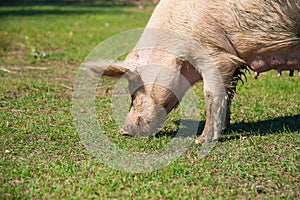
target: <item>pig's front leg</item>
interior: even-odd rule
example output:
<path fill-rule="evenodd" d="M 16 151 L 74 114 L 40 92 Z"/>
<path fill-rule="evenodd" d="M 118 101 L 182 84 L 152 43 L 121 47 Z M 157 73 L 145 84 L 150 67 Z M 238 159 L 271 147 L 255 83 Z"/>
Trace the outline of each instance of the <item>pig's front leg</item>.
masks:
<path fill-rule="evenodd" d="M 230 109 L 229 111 L 230 102 L 236 83 L 232 82 L 235 76 L 237 79 L 240 75 L 239 70 L 232 72 L 236 67 L 232 65 L 232 62 L 229 62 L 220 55 L 219 57 L 212 59 L 208 56 L 208 61 L 204 62 L 199 59 L 194 65 L 203 78 L 204 86 L 204 93 L 206 105 L 206 121 L 204 129 L 201 135 L 196 139 L 196 143 L 208 142 L 212 142 L 218 140 L 220 136 L 222 131 L 228 128 L 230 123 Z M 218 65 L 216 64 L 216 60 L 219 60 Z"/>
<path fill-rule="evenodd" d="M 217 93 L 213 90 L 205 89 L 204 91 L 206 106 L 206 121 L 204 129 L 201 135 L 197 138 L 195 142 L 198 143 L 206 142 L 210 142 L 218 140 L 220 136 L 222 131 L 229 127 L 230 120 L 229 99 L 227 95 L 224 95 L 224 93 Z"/>
<path fill-rule="evenodd" d="M 223 121 L 222 128 L 222 132 L 227 131 L 229 129 L 231 117 L 230 116 L 231 112 L 230 110 L 230 106 L 232 98 L 228 92 L 227 90 L 227 96 L 225 98 L 226 102 L 224 103 L 225 105 L 223 106 L 226 106 L 225 111 L 225 120 Z"/>

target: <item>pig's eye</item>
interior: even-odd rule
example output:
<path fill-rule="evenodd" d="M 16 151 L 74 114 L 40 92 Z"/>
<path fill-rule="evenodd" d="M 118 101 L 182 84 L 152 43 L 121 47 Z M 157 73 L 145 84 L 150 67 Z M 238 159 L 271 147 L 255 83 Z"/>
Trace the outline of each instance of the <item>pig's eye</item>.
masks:
<path fill-rule="evenodd" d="M 142 117 L 138 117 L 137 120 L 137 124 L 138 126 L 142 126 L 143 125 L 143 121 Z"/>
<path fill-rule="evenodd" d="M 139 126 L 143 126 L 151 124 L 150 123 L 150 121 L 149 120 L 145 120 L 141 117 L 138 117 L 137 120 L 137 125 Z"/>

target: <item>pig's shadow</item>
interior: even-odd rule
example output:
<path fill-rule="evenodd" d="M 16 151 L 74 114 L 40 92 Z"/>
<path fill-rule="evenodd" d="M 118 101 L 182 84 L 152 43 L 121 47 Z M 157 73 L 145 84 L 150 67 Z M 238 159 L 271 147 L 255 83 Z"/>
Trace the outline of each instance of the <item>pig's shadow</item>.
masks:
<path fill-rule="evenodd" d="M 232 123 L 227 131 L 223 133 L 223 137 L 221 137 L 220 142 L 225 141 L 237 139 L 243 137 L 260 136 L 272 134 L 276 134 L 287 131 L 292 132 L 300 131 L 300 115 L 295 115 L 291 116 L 279 117 L 275 118 L 261 121 L 253 122 L 244 122 Z M 198 125 L 197 135 L 200 135 L 204 127 L 205 123 L 204 121 L 184 120 L 183 119 L 182 124 L 181 132 L 187 134 L 180 134 L 183 136 L 189 137 L 194 133 L 189 133 L 190 127 L 194 127 Z M 177 137 L 177 132 L 159 132 L 155 137 L 168 136 L 173 137 Z M 180 121 L 176 121 L 175 124 L 180 124 Z"/>

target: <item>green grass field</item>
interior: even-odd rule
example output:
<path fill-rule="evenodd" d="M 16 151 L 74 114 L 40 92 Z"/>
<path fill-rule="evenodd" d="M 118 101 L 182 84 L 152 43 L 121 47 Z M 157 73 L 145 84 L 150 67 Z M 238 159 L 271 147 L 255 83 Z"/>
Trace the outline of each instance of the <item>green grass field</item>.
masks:
<path fill-rule="evenodd" d="M 275 71 L 265 73 L 257 80 L 253 79 L 253 74 L 249 74 L 247 84 L 238 86 L 238 93 L 232 104 L 232 124 L 230 132 L 222 137 L 211 152 L 204 158 L 200 159 L 197 154 L 200 147 L 194 144 L 176 161 L 157 171 L 145 173 L 129 173 L 113 169 L 99 161 L 84 146 L 76 130 L 72 113 L 72 88 L 81 63 L 93 48 L 107 38 L 117 33 L 134 28 L 144 27 L 151 14 L 152 7 L 143 10 L 130 6 L 78 6 L 50 5 L 46 6 L 14 6 L 0 7 L 0 152 L 0 199 L 275 199 L 300 199 L 300 77 L 288 77 L 288 72 L 278 79 Z M 105 93 L 113 86 L 111 80 L 104 79 L 98 91 L 97 104 L 98 116 L 109 138 L 118 146 L 128 151 L 151 151 L 166 146 L 173 137 L 169 134 L 163 134 L 159 137 L 147 138 L 133 138 L 120 136 L 110 113 L 110 95 Z M 202 83 L 195 85 L 194 91 L 200 95 L 200 119 L 199 135 L 203 127 L 205 117 Z M 163 131 L 167 132 L 176 128 L 174 122 L 178 117 L 178 112 L 173 112 Z"/>

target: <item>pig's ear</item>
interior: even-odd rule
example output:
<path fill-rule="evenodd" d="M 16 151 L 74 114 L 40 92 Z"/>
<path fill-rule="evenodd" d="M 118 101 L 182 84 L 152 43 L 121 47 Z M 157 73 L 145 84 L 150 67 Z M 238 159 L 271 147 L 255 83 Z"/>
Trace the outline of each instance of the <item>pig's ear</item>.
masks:
<path fill-rule="evenodd" d="M 83 68 L 89 72 L 90 72 L 98 76 L 106 76 L 116 78 L 120 78 L 123 76 L 125 77 L 123 78 L 130 79 L 135 78 L 137 75 L 127 67 L 121 62 L 99 60 L 95 61 L 91 61 L 83 63 Z"/>

